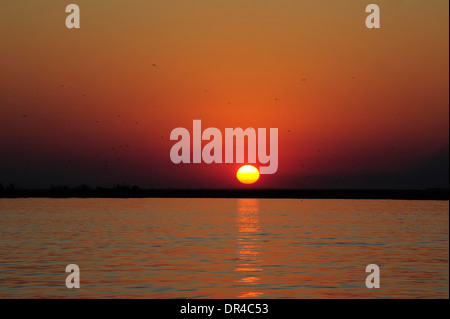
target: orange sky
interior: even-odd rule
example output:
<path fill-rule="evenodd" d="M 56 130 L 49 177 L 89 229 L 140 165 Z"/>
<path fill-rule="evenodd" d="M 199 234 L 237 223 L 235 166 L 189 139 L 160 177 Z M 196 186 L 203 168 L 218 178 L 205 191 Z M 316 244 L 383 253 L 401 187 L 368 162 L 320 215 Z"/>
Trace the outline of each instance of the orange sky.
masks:
<path fill-rule="evenodd" d="M 448 186 L 448 173 L 429 171 L 448 157 L 449 75 L 449 4 L 447 0 L 425 1 L 374 1 L 381 7 L 382 29 L 369 31 L 364 25 L 366 1 L 279 0 L 275 1 L 74 1 L 81 7 L 81 30 L 70 30 L 65 27 L 65 3 L 54 0 L 36 1 L 2 1 L 0 13 L 0 73 L 0 183 L 16 183 L 23 186 L 46 187 L 52 184 L 73 184 L 110 185 L 114 183 L 137 184 L 144 187 L 240 187 L 234 176 L 239 165 L 175 165 L 170 162 L 169 152 L 173 143 L 168 138 L 172 129 L 180 126 L 192 129 L 192 120 L 201 119 L 204 127 L 279 127 L 279 172 L 274 176 L 263 176 L 256 187 L 406 187 L 414 179 L 414 187 Z"/>

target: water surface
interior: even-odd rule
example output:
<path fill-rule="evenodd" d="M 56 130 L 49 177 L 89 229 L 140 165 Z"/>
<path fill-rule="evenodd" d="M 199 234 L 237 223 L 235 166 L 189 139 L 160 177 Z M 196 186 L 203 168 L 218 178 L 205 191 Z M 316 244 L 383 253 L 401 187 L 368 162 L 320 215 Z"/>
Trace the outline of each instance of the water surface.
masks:
<path fill-rule="evenodd" d="M 449 298 L 449 201 L 314 200 L 257 199 L 0 199 L 0 298 Z M 65 285 L 67 264 L 77 264 L 81 270 L 81 289 L 67 289 Z M 377 264 L 381 269 L 381 289 L 367 289 L 365 268 L 368 264 Z"/>

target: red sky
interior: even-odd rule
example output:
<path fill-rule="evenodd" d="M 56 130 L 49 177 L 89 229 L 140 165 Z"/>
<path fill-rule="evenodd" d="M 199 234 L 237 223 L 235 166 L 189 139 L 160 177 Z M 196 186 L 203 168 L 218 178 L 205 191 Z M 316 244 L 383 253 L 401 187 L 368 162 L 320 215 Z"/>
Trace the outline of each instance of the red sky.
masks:
<path fill-rule="evenodd" d="M 70 30 L 65 27 L 65 6 L 61 1 L 44 0 L 39 2 L 5 1 L 0 12 L 0 31 L 2 42 L 0 53 L 0 184 L 14 183 L 26 187 L 47 187 L 51 184 L 87 184 L 108 186 L 117 183 L 135 184 L 142 187 L 217 188 L 241 187 L 234 177 L 239 165 L 175 165 L 170 162 L 170 131 L 177 127 L 191 128 L 193 119 L 201 119 L 204 127 L 279 127 L 279 169 L 277 175 L 264 175 L 255 187 L 276 188 L 293 187 L 346 188 L 448 187 L 449 83 L 448 1 L 377 1 L 382 13 L 382 29 L 370 30 L 365 27 L 365 1 L 359 1 L 180 1 L 76 1 L 81 9 L 81 30 Z"/>

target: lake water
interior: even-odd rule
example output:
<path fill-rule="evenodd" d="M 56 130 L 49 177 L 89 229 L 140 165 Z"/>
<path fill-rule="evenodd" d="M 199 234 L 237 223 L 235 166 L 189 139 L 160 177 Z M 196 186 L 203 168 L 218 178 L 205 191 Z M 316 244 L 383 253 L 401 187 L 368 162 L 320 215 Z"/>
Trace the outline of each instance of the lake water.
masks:
<path fill-rule="evenodd" d="M 0 298 L 410 298 L 449 298 L 449 201 L 319 200 L 249 199 L 0 199 Z M 67 289 L 65 284 L 67 264 L 77 264 L 81 270 L 81 289 Z M 377 264 L 381 271 L 381 289 L 367 289 L 365 267 L 370 264 Z"/>

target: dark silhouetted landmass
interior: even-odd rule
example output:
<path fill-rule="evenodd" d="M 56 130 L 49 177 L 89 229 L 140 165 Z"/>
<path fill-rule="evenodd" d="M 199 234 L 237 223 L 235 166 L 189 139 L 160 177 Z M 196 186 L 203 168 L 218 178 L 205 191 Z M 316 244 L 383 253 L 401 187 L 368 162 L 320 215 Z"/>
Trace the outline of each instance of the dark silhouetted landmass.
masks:
<path fill-rule="evenodd" d="M 136 186 L 118 185 L 111 188 L 106 188 L 98 187 L 94 188 L 84 185 L 72 188 L 67 186 L 53 186 L 48 189 L 35 190 L 27 189 L 20 189 L 10 185 L 4 188 L 0 183 L 0 198 L 38 198 L 42 197 L 51 198 L 268 198 L 291 199 L 382 199 L 405 200 L 449 200 L 449 189 L 443 189 L 408 190 L 352 189 L 320 190 L 294 189 L 266 189 L 250 190 L 240 189 L 236 190 L 186 189 L 141 189 Z"/>

